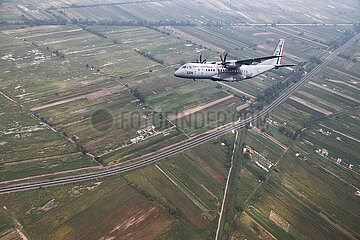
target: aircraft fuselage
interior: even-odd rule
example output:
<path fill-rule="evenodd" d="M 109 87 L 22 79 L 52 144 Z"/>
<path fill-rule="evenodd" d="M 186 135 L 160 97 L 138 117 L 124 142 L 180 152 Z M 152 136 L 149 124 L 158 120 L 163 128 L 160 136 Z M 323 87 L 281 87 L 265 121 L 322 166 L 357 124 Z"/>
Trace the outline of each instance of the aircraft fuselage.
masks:
<path fill-rule="evenodd" d="M 197 62 L 187 63 L 182 66 L 176 71 L 174 75 L 178 77 L 184 78 L 197 79 L 210 79 L 216 81 L 240 81 L 252 78 L 272 69 L 284 67 L 295 66 L 292 64 L 282 64 L 283 55 L 284 51 L 284 39 L 280 39 L 272 55 L 258 58 L 245 59 L 241 60 L 233 60 L 227 61 L 227 53 L 224 57 L 220 55 L 221 62 L 215 62 L 207 63 L 206 60 L 202 60 L 202 54 Z"/>
<path fill-rule="evenodd" d="M 217 81 L 239 81 L 252 78 L 274 68 L 274 65 L 243 65 L 239 67 L 235 68 L 226 68 L 219 63 L 188 63 L 179 68 L 175 73 L 175 76 L 183 78 L 196 79 L 209 79 Z"/>

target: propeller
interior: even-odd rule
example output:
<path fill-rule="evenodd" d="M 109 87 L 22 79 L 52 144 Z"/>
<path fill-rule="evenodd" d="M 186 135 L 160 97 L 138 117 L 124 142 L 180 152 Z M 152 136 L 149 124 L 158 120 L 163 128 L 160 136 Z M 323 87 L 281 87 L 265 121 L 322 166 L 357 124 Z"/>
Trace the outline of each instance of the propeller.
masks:
<path fill-rule="evenodd" d="M 201 64 L 206 63 L 206 59 L 202 59 L 202 54 L 200 54 L 199 59 L 193 62 L 194 63 L 203 63 Z"/>
<path fill-rule="evenodd" d="M 224 57 L 221 53 L 220 56 L 221 63 L 226 69 L 227 65 L 226 67 L 227 63 L 226 61 L 227 59 L 228 53 L 225 53 Z"/>

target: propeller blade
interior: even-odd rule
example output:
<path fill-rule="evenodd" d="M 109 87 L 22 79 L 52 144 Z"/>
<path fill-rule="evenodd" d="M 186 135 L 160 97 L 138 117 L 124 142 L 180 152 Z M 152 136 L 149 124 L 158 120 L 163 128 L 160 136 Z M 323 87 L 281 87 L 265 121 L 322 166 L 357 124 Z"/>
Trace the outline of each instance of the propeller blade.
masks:
<path fill-rule="evenodd" d="M 200 54 L 199 61 L 199 63 L 202 63 L 202 54 Z"/>
<path fill-rule="evenodd" d="M 226 67 L 227 63 L 226 61 L 228 54 L 229 53 L 225 53 L 224 57 L 221 53 L 220 56 L 221 63 L 226 69 L 227 65 Z"/>

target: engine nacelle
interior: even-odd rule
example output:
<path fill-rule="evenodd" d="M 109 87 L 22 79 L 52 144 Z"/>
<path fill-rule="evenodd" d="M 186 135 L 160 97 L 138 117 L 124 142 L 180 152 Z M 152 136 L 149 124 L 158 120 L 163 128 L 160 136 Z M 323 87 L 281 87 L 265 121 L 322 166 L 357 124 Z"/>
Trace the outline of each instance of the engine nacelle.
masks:
<path fill-rule="evenodd" d="M 231 69 L 239 68 L 238 67 L 238 66 L 235 62 L 231 62 L 226 64 L 226 68 Z"/>

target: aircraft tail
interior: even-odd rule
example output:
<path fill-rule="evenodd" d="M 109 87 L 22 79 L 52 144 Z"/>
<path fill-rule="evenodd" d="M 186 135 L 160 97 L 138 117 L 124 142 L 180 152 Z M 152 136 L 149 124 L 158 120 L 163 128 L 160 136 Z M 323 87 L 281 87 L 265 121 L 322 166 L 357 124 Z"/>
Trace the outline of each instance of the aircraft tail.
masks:
<path fill-rule="evenodd" d="M 277 46 L 276 47 L 273 53 L 273 56 L 279 56 L 279 57 L 268 60 L 265 61 L 260 64 L 264 65 L 273 65 L 277 66 L 282 64 L 282 62 L 284 51 L 284 46 L 285 42 L 284 39 L 280 39 Z"/>
<path fill-rule="evenodd" d="M 284 50 L 284 46 L 285 42 L 284 39 L 280 39 L 276 48 L 275 49 L 274 53 L 272 54 L 275 56 L 280 56 L 277 58 L 272 59 L 273 63 L 273 65 L 281 65 L 282 63 Z"/>

